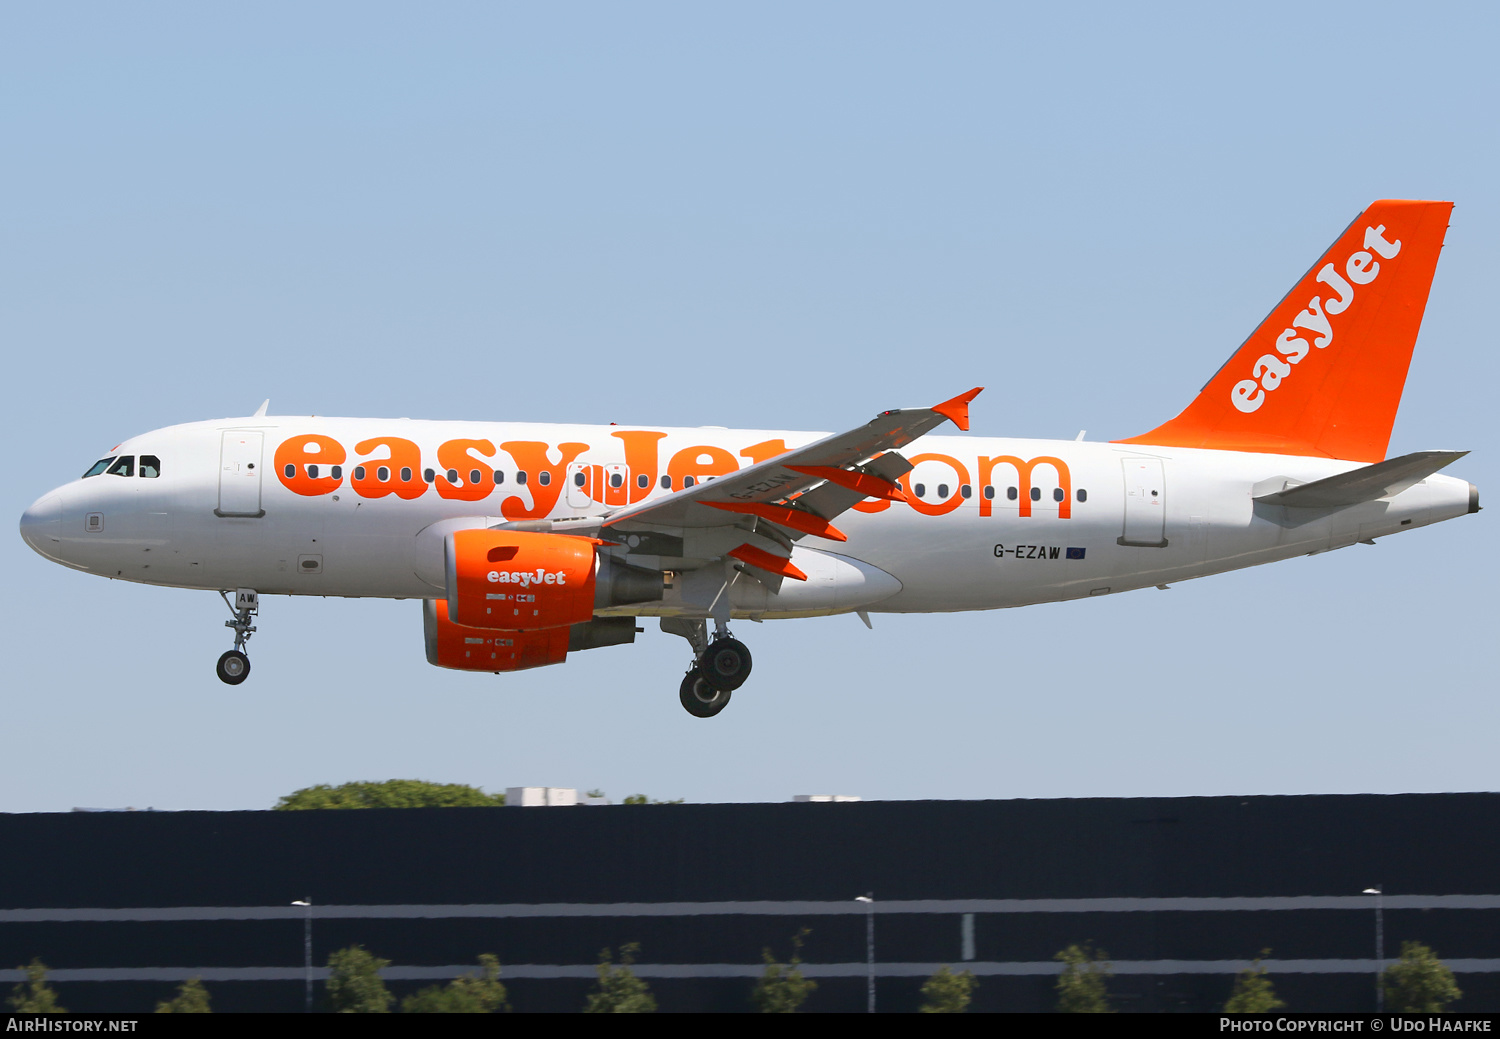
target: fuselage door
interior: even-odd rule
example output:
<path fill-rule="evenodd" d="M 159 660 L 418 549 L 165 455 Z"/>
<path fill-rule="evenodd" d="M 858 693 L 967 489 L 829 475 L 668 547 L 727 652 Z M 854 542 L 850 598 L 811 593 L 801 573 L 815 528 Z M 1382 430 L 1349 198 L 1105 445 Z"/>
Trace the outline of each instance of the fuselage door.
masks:
<path fill-rule="evenodd" d="M 1122 458 L 1124 481 L 1124 531 L 1117 544 L 1144 547 L 1166 547 L 1165 530 L 1165 487 L 1163 465 L 1161 459 L 1147 458 Z"/>
<path fill-rule="evenodd" d="M 264 512 L 261 505 L 261 485 L 263 433 L 259 431 L 225 431 L 222 436 L 219 488 L 219 503 L 215 513 L 220 516 L 263 516 Z"/>
<path fill-rule="evenodd" d="M 568 506 L 576 509 L 587 508 L 591 503 L 591 477 L 590 466 L 578 463 L 570 463 L 566 470 L 566 501 Z"/>
<path fill-rule="evenodd" d="M 605 485 L 603 499 L 605 504 L 611 506 L 621 506 L 629 504 L 630 486 L 630 472 L 628 466 L 621 464 L 610 464 L 603 467 L 603 477 Z"/>

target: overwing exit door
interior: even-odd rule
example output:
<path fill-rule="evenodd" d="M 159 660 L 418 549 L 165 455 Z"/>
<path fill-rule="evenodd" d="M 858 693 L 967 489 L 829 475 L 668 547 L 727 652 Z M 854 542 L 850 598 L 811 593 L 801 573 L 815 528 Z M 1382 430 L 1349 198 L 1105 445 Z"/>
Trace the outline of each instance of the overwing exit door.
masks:
<path fill-rule="evenodd" d="M 244 516 L 257 517 L 265 515 L 261 505 L 261 485 L 263 433 L 259 431 L 227 431 L 222 434 L 218 508 L 214 512 L 220 516 Z"/>
<path fill-rule="evenodd" d="M 1153 458 L 1122 458 L 1124 481 L 1124 528 L 1122 536 L 1117 539 L 1119 545 L 1160 548 L 1168 545 L 1164 535 L 1165 523 L 1165 486 L 1162 460 Z"/>

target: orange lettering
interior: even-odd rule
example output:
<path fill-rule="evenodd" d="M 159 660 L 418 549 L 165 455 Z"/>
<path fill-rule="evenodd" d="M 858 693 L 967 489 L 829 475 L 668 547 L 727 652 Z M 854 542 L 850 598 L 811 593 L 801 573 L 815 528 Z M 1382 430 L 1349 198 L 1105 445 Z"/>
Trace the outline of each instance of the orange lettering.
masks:
<path fill-rule="evenodd" d="M 623 442 L 625 450 L 625 462 L 630 474 L 628 503 L 633 504 L 646 498 L 649 494 L 658 477 L 658 442 L 665 437 L 666 433 L 645 431 L 617 431 L 610 434 Z M 646 487 L 641 487 L 638 477 L 643 474 L 647 476 Z"/>
<path fill-rule="evenodd" d="M 900 481 L 908 502 L 916 511 L 922 514 L 932 516 L 944 515 L 959 507 L 963 500 L 961 489 L 962 485 L 969 484 L 970 478 L 967 468 L 955 458 L 944 454 L 925 453 L 911 456 L 908 460 L 914 467 L 925 461 L 935 461 L 943 463 L 953 468 L 957 476 L 959 485 L 953 488 L 953 494 L 946 500 L 935 504 L 931 504 L 919 498 L 912 492 L 910 484 L 910 472 L 901 476 Z"/>
<path fill-rule="evenodd" d="M 420 497 L 428 489 L 421 473 L 421 454 L 419 446 L 408 440 L 391 437 L 378 437 L 359 442 L 355 449 L 357 455 L 365 455 L 378 448 L 385 448 L 389 453 L 389 457 L 362 460 L 351 475 L 350 484 L 355 493 L 365 498 L 379 498 L 395 493 L 398 497 L 408 500 Z"/>
<path fill-rule="evenodd" d="M 548 445 L 542 442 L 506 442 L 500 446 L 511 455 L 521 470 L 527 472 L 532 503 L 529 509 L 522 498 L 515 496 L 504 498 L 500 513 L 508 520 L 546 518 L 554 508 L 562 491 L 567 466 L 590 446 L 584 443 L 568 442 L 559 445 L 560 463 L 550 463 Z"/>
<path fill-rule="evenodd" d="M 317 496 L 333 492 L 342 484 L 342 475 L 335 477 L 331 471 L 346 460 L 346 450 L 335 440 L 325 435 L 305 434 L 288 438 L 279 445 L 273 458 L 276 473 L 282 484 L 294 493 L 305 496 Z"/>
<path fill-rule="evenodd" d="M 746 447 L 738 453 L 743 457 L 749 458 L 752 464 L 756 464 L 784 453 L 788 450 L 784 440 L 777 438 Z"/>
<path fill-rule="evenodd" d="M 669 463 L 668 472 L 673 490 L 681 490 L 685 476 L 693 476 L 696 482 L 702 482 L 705 478 L 737 471 L 739 467 L 733 456 L 726 450 L 714 446 L 703 445 L 686 448 L 674 454 Z"/>
<path fill-rule="evenodd" d="M 983 494 L 983 488 L 990 485 L 994 467 L 1005 464 L 1013 466 L 1016 471 L 1019 494 L 1019 517 L 1029 517 L 1032 513 L 1032 501 L 1031 494 L 1033 469 L 1040 464 L 1050 464 L 1057 473 L 1059 484 L 1064 493 L 1063 500 L 1058 505 L 1058 517 L 1062 519 L 1071 518 L 1072 491 L 1070 469 L 1061 459 L 1051 456 L 1039 456 L 1028 461 L 1024 461 L 1015 456 L 1006 455 L 993 458 L 982 456 L 977 459 L 977 466 L 980 483 L 980 516 L 991 515 L 992 501 Z"/>
<path fill-rule="evenodd" d="M 472 451 L 488 457 L 494 456 L 495 448 L 489 440 L 456 439 L 440 445 L 437 454 L 439 464 L 443 470 L 456 472 L 457 482 L 448 480 L 447 472 L 439 471 L 434 481 L 438 494 L 443 498 L 453 500 L 476 501 L 487 497 L 493 489 L 493 469 L 473 456 Z M 477 471 L 478 479 L 474 479 Z"/>

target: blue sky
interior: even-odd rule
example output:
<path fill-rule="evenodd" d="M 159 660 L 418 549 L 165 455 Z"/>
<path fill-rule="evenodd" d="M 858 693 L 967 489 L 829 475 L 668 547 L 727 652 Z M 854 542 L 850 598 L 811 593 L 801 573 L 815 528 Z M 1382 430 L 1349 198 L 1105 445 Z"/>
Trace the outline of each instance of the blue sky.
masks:
<path fill-rule="evenodd" d="M 1457 202 L 1390 450 L 1473 449 L 1452 471 L 1494 491 L 1495 285 L 1500 272 L 1494 9 L 1484 5 L 1241 5 L 761 4 L 361 5 L 9 5 L 0 11 L 0 327 L 8 377 L 6 514 L 13 516 L 125 436 L 175 422 L 247 413 L 268 396 L 276 413 L 841 429 L 888 407 L 930 403 L 981 383 L 974 433 L 1096 439 L 1135 435 L 1176 413 L 1359 208 L 1381 196 Z M 802 791 L 949 798 L 1496 789 L 1495 565 L 1489 512 L 1337 553 L 1103 600 L 956 616 L 841 618 L 747 626 L 756 675 L 714 723 L 690 719 L 675 702 L 684 644 L 651 630 L 633 647 L 580 654 L 563 667 L 501 677 L 452 674 L 425 664 L 415 603 L 268 599 L 247 684 L 228 689 L 211 672 L 228 636 L 216 595 L 103 582 L 45 562 L 13 535 L 0 541 L 9 592 L 0 608 L 6 674 L 0 811 L 54 811 L 77 805 L 255 809 L 307 783 L 409 777 L 485 786 L 557 785 L 705 801 L 782 800 Z"/>

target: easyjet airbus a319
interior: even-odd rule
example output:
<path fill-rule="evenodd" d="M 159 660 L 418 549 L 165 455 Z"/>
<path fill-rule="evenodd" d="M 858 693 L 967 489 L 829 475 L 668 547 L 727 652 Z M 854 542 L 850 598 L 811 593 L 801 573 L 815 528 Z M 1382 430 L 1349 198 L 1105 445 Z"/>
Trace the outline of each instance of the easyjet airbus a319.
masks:
<path fill-rule="evenodd" d="M 128 581 L 219 591 L 231 608 L 235 645 L 218 660 L 219 678 L 236 685 L 250 673 L 245 648 L 263 595 L 367 596 L 421 600 L 427 659 L 440 667 L 497 673 L 562 663 L 570 652 L 632 643 L 645 616 L 692 646 L 680 702 L 695 717 L 715 716 L 751 673 L 750 651 L 728 631 L 731 620 L 993 609 L 1111 594 L 1343 547 L 1478 511 L 1476 487 L 1438 472 L 1465 452 L 1424 451 L 1386 459 L 1387 446 L 1452 206 L 1447 202 L 1379 201 L 1363 211 L 1177 417 L 1142 435 L 1110 443 L 934 436 L 946 422 L 966 432 L 975 389 L 931 407 L 888 411 L 845 433 L 269 416 L 265 414 L 162 428 L 121 443 L 75 480 L 44 495 L 21 517 L 21 536 L 41 555 L 78 570 Z"/>

